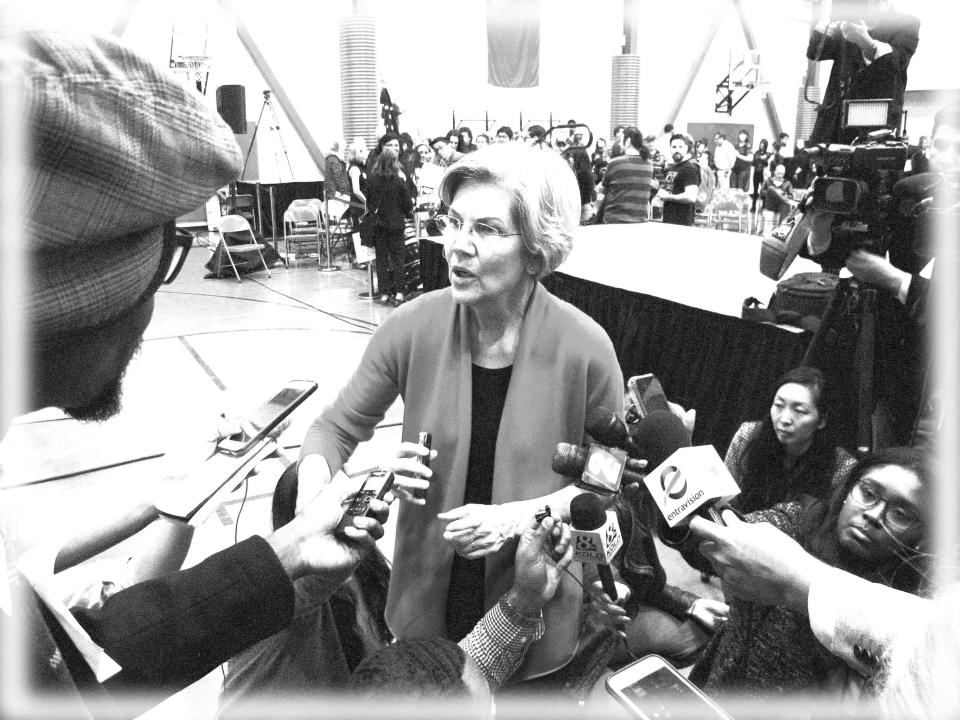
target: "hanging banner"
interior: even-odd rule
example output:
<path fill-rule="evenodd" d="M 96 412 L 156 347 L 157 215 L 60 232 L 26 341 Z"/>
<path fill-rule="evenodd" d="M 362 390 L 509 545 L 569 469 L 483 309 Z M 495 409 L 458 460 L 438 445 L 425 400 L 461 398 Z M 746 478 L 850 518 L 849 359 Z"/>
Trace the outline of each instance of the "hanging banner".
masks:
<path fill-rule="evenodd" d="M 488 84 L 499 87 L 522 88 L 537 87 L 539 82 L 540 36 L 540 0 L 487 0 Z"/>

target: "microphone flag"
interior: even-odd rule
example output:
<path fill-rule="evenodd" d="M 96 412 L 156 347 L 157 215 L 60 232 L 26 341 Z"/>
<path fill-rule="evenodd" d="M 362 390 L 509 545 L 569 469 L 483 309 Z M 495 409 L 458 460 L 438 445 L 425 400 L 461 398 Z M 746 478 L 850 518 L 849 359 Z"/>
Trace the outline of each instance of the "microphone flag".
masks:
<path fill-rule="evenodd" d="M 727 500 L 739 494 L 740 489 L 712 445 L 679 448 L 643 478 L 646 487 L 670 527 L 675 527 L 700 507 L 714 500 L 722 498 Z"/>

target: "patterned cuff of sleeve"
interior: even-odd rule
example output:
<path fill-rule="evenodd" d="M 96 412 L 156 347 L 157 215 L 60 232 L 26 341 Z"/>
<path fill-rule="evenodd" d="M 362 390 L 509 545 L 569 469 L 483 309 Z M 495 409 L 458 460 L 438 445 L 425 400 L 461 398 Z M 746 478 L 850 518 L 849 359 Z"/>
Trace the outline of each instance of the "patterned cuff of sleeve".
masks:
<path fill-rule="evenodd" d="M 530 646 L 544 635 L 545 627 L 541 612 L 538 616 L 524 615 L 508 603 L 504 597 L 489 610 L 473 630 L 459 644 L 464 651 L 472 657 L 486 677 L 492 688 L 498 687 L 512 675 L 522 662 Z"/>

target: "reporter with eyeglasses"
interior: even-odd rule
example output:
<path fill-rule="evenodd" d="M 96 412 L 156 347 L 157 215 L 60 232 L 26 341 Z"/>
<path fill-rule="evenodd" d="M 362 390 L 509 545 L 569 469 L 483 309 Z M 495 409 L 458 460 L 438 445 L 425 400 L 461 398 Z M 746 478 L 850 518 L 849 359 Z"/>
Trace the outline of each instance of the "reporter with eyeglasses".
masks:
<path fill-rule="evenodd" d="M 766 535 L 779 535 L 773 528 L 795 541 L 806 554 L 785 550 L 779 564 L 772 560 L 772 567 L 750 566 L 751 560 L 740 555 L 735 537 L 727 548 L 728 530 L 736 534 L 741 523 L 728 513 L 731 528 L 711 528 L 699 522 L 694 530 L 698 539 L 681 550 L 684 554 L 701 553 L 711 560 L 731 604 L 730 620 L 711 641 L 690 674 L 690 679 L 712 695 L 727 693 L 750 695 L 820 691 L 840 699 L 844 687 L 873 691 L 874 676 L 882 669 L 884 652 L 879 643 L 868 644 L 859 639 L 848 658 L 821 641 L 823 618 L 814 618 L 812 596 L 809 617 L 805 593 L 797 589 L 778 595 L 772 588 L 792 588 L 792 576 L 807 574 L 807 582 L 820 571 L 806 569 L 812 566 L 831 566 L 836 577 L 855 576 L 914 596 L 929 591 L 927 546 L 932 515 L 932 469 L 925 453 L 915 448 L 891 447 L 866 455 L 853 467 L 847 479 L 825 500 L 806 499 L 782 504 L 746 515 L 746 523 L 773 526 Z M 765 575 L 784 576 L 783 582 L 771 582 Z M 770 537 L 771 547 L 777 547 L 777 537 Z M 889 617 L 889 624 L 898 623 L 898 617 Z"/>
<path fill-rule="evenodd" d="M 511 584 L 514 546 L 530 515 L 547 504 L 561 519 L 569 520 L 569 502 L 580 491 L 550 468 L 557 442 L 581 442 L 587 415 L 598 407 L 619 408 L 624 379 L 607 333 L 581 311 L 551 295 L 538 281 L 568 257 L 580 215 L 579 191 L 573 172 L 560 156 L 512 143 L 479 149 L 449 168 L 438 190 L 447 212 L 437 217 L 449 270 L 450 287 L 420 296 L 396 309 L 374 334 L 355 373 L 333 403 L 313 423 L 302 446 L 298 489 L 305 498 L 329 480 L 362 441 L 368 440 L 398 395 L 404 402 L 403 441 L 397 456 L 383 465 L 396 472 L 401 503 L 386 615 L 391 630 L 400 639 L 444 636 L 456 641 L 465 635 Z M 531 650 L 519 677 L 543 675 L 566 665 L 576 648 L 582 591 L 573 577 L 566 574 L 555 599 L 543 610 L 547 633 Z M 426 467 L 427 450 L 416 441 L 421 430 L 433 433 L 433 461 Z"/>

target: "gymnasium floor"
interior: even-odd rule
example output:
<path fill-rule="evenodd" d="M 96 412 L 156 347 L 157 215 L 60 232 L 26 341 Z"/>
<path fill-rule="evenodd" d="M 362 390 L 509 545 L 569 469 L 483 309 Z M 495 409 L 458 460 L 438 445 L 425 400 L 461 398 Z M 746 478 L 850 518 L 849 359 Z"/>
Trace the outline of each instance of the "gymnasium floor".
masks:
<path fill-rule="evenodd" d="M 177 281 L 158 292 L 152 321 L 124 382 L 124 408 L 118 416 L 100 424 L 81 424 L 51 409 L 20 417 L 0 444 L 0 479 L 5 504 L 43 507 L 50 527 L 33 529 L 39 533 L 52 532 L 66 522 L 84 522 L 106 503 L 118 505 L 154 492 L 199 467 L 209 455 L 220 412 L 243 413 L 268 399 L 290 379 L 313 379 L 320 387 L 292 416 L 291 423 L 278 441 L 288 457 L 294 459 L 308 424 L 336 394 L 355 367 L 372 331 L 393 309 L 358 296 L 369 288 L 366 270 L 353 269 L 345 258 L 335 259 L 343 268 L 337 272 L 318 272 L 315 260 L 304 259 L 299 266 L 244 275 L 240 284 L 234 278 L 204 279 L 209 250 L 195 245 Z M 269 532 L 270 496 L 283 465 L 277 458 L 264 461 L 246 485 L 234 487 L 197 530 L 186 564 L 191 564 L 249 534 Z M 220 675 L 218 670 L 157 708 L 151 716 L 207 719 L 214 715 Z M 372 466 L 399 443 L 402 406 L 398 399 L 371 441 L 359 447 L 349 467 L 357 470 Z M 149 550 L 136 536 L 66 575 L 65 582 L 78 582 L 118 571 L 127 556 Z M 706 585 L 674 552 L 662 550 L 670 582 L 713 597 L 720 595 L 716 584 Z M 392 553 L 392 522 L 381 545 L 388 558 Z"/>

